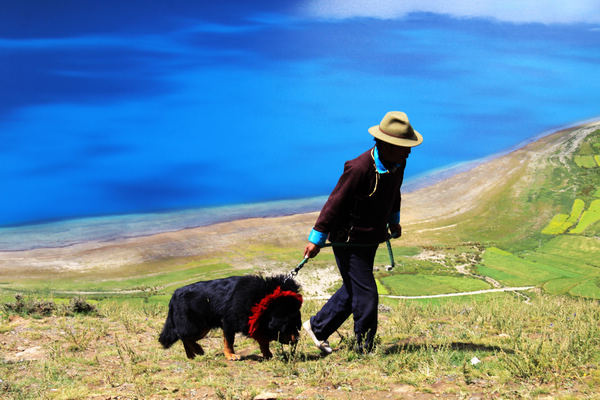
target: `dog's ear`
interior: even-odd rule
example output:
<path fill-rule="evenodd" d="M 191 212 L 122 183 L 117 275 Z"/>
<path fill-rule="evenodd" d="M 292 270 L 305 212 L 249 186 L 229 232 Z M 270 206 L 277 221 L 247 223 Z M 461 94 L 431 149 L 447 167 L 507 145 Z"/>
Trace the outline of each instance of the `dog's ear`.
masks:
<path fill-rule="evenodd" d="M 296 293 L 300 293 L 301 286 L 293 279 L 287 279 L 287 277 L 281 276 L 282 280 L 281 287 L 282 290 L 288 291 L 292 291 Z"/>
<path fill-rule="evenodd" d="M 286 290 L 293 291 L 298 293 L 300 289 L 300 285 L 293 279 L 288 276 L 284 275 L 275 275 L 277 276 L 268 277 L 267 280 L 270 284 L 273 284 L 281 287 L 281 290 L 288 291 Z"/>

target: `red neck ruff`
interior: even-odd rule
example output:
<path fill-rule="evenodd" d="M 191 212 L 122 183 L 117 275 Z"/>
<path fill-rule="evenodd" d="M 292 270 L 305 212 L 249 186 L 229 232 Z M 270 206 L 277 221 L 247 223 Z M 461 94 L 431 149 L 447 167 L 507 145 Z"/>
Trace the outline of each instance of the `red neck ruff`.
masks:
<path fill-rule="evenodd" d="M 260 302 L 254 305 L 251 309 L 251 314 L 248 321 L 249 329 L 249 336 L 256 339 L 258 335 L 259 324 L 258 322 L 260 318 L 268 308 L 272 302 L 280 298 L 285 297 L 291 297 L 296 299 L 301 305 L 303 301 L 302 296 L 298 293 L 291 291 L 282 291 L 280 286 L 278 286 L 273 293 L 269 294 L 263 298 Z"/>

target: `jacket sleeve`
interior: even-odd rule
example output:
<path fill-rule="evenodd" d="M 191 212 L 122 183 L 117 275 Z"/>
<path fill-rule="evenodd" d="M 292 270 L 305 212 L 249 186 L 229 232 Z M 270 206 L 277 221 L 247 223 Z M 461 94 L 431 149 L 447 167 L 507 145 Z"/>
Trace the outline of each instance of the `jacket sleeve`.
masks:
<path fill-rule="evenodd" d="M 346 162 L 344 166 L 344 170 L 336 185 L 322 209 L 313 229 L 310 234 L 308 240 L 317 245 L 322 246 L 333 228 L 339 225 L 343 218 L 348 216 L 353 205 L 353 199 L 360 182 L 361 176 L 357 170 L 350 162 Z"/>

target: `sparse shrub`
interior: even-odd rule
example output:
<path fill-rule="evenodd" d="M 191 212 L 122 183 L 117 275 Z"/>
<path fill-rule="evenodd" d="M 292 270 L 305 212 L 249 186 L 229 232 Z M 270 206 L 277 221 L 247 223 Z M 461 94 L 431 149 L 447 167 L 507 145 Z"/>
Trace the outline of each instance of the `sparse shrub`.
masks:
<path fill-rule="evenodd" d="M 98 313 L 97 307 L 89 303 L 82 297 L 76 297 L 71 299 L 68 305 L 57 305 L 54 301 L 34 299 L 27 299 L 20 293 L 15 296 L 15 302 L 2 304 L 2 308 L 9 314 L 14 314 L 36 316 L 43 316 L 45 317 L 57 314 L 62 315 L 84 314 L 89 315 L 93 315 Z"/>
<path fill-rule="evenodd" d="M 56 309 L 56 305 L 53 301 L 35 300 L 26 300 L 22 294 L 16 294 L 14 303 L 6 303 L 2 306 L 6 312 L 11 313 L 25 315 L 29 315 L 50 316 Z"/>
<path fill-rule="evenodd" d="M 68 311 L 77 314 L 97 314 L 98 312 L 97 308 L 93 305 L 87 302 L 84 298 L 80 297 L 74 297 L 73 299 L 72 297 L 68 306 Z"/>

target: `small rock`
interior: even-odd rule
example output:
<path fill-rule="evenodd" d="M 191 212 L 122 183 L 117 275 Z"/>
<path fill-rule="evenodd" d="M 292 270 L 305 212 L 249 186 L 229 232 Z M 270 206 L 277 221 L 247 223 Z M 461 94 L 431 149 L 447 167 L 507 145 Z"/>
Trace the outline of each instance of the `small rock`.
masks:
<path fill-rule="evenodd" d="M 409 385 L 402 385 L 395 387 L 393 390 L 394 393 L 410 393 L 415 391 L 414 387 Z"/>
<path fill-rule="evenodd" d="M 45 353 L 42 347 L 36 346 L 26 349 L 20 347 L 18 352 L 12 355 L 5 356 L 5 362 L 12 362 L 31 361 L 40 360 L 45 358 Z"/>
<path fill-rule="evenodd" d="M 254 397 L 254 400 L 277 400 L 279 397 L 279 395 L 274 393 L 266 392 L 263 393 L 258 395 Z"/>
<path fill-rule="evenodd" d="M 392 311 L 392 308 L 388 306 L 383 304 L 379 304 L 378 307 L 378 311 L 383 313 L 387 313 Z"/>

